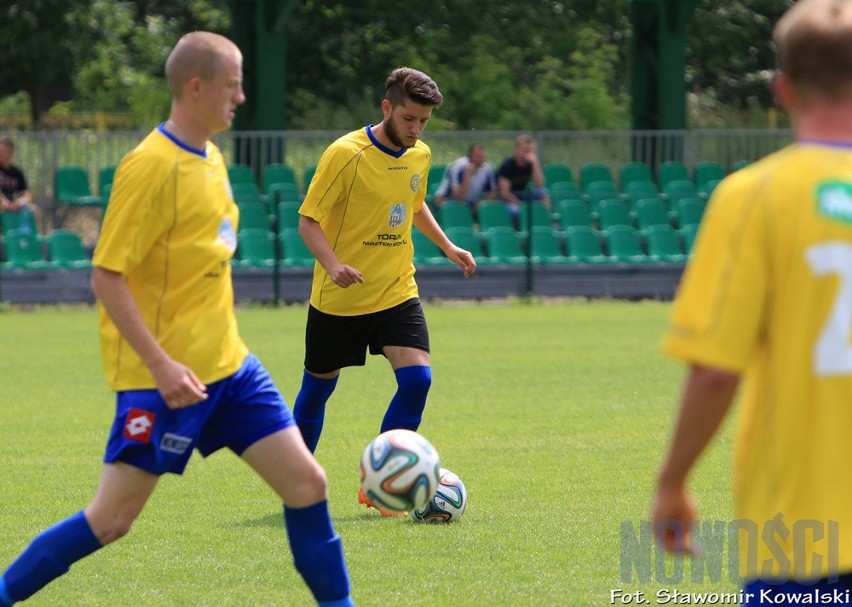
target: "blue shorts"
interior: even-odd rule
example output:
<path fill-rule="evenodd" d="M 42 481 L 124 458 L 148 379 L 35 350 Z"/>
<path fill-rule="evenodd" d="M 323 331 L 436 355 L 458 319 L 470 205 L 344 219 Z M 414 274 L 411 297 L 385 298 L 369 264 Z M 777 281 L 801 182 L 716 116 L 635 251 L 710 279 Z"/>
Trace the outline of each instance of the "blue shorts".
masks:
<path fill-rule="evenodd" d="M 249 354 L 238 371 L 233 375 L 207 386 L 208 399 L 185 408 L 169 409 L 157 389 L 119 391 L 116 396 L 116 415 L 109 437 L 104 458 L 105 464 L 119 461 L 127 463 L 156 475 L 167 473 L 182 474 L 195 447 L 205 457 L 226 446 L 238 455 L 258 440 L 295 424 L 292 413 L 266 370 L 254 355 Z"/>

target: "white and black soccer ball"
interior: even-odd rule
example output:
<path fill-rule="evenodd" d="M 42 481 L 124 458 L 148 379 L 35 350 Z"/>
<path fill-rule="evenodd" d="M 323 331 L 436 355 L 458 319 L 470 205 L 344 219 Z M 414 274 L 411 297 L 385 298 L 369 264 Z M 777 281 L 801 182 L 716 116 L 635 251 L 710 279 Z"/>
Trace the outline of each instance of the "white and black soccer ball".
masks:
<path fill-rule="evenodd" d="M 439 454 L 429 441 L 419 434 L 409 430 L 397 429 L 382 433 L 369 444 L 363 453 L 360 464 L 361 485 L 365 494 L 376 506 L 397 512 L 412 511 L 424 507 L 434 495 L 438 487 L 440 464 Z"/>
<path fill-rule="evenodd" d="M 441 468 L 439 485 L 435 494 L 424 507 L 409 511 L 411 518 L 418 522 L 433 523 L 445 523 L 457 521 L 464 513 L 467 503 L 467 493 L 464 484 L 457 474 L 445 468 Z"/>

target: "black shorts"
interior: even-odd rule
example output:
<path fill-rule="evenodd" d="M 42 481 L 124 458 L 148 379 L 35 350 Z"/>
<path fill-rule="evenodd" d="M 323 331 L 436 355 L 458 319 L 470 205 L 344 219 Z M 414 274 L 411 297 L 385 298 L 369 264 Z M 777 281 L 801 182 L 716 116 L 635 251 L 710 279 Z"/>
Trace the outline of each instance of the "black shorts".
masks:
<path fill-rule="evenodd" d="M 349 366 L 364 366 L 367 350 L 374 355 L 383 354 L 384 346 L 398 346 L 414 348 L 429 352 L 429 335 L 420 299 L 414 298 L 386 310 L 357 316 L 343 316 L 326 314 L 309 305 L 305 340 L 306 344 L 305 367 L 311 373 L 327 373 Z"/>

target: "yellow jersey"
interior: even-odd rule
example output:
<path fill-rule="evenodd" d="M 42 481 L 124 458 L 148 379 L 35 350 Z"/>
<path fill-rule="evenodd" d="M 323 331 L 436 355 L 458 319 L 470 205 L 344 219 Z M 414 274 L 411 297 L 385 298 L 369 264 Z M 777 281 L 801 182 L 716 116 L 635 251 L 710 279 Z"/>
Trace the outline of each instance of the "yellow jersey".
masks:
<path fill-rule="evenodd" d="M 323 154 L 299 212 L 317 221 L 340 262 L 353 267 L 362 273 L 364 284 L 355 284 L 345 289 L 336 286 L 318 261 L 315 265 L 310 303 L 320 311 L 335 315 L 360 315 L 387 309 L 419 295 L 414 278 L 413 251 L 411 236 L 413 214 L 419 212 L 425 199 L 426 183 L 431 160 L 431 151 L 426 144 L 418 140 L 414 147 L 392 151 L 377 141 L 368 126 L 343 136 L 330 145 Z"/>
<path fill-rule="evenodd" d="M 724 179 L 712 196 L 673 308 L 672 326 L 663 343 L 666 352 L 688 363 L 727 370 L 744 375 L 735 459 L 735 491 L 737 516 L 768 530 L 785 528 L 772 541 L 751 537 L 751 553 L 745 538 L 740 550 L 740 563 L 757 563 L 759 575 L 800 577 L 801 566 L 818 568 L 813 574 L 852 571 L 852 449 L 849 442 L 852 431 L 852 146 L 798 142 Z"/>
<path fill-rule="evenodd" d="M 110 201 L 93 259 L 96 266 L 121 274 L 125 277 L 145 323 L 158 342 L 171 357 L 192 369 L 202 382 L 209 383 L 227 377 L 238 370 L 248 352 L 240 337 L 234 313 L 230 261 L 237 244 L 238 210 L 234 202 L 223 157 L 215 145 L 208 142 L 204 150 L 194 149 L 177 140 L 160 125 L 122 160 L 116 171 Z M 120 333 L 103 308 L 99 305 L 101 350 L 107 382 L 115 391 L 156 388 L 151 373 Z"/>

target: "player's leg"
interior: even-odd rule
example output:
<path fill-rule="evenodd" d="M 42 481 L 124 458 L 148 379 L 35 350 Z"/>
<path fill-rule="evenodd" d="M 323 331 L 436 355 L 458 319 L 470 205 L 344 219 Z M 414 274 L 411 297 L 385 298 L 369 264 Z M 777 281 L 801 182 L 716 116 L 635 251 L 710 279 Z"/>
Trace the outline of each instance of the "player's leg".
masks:
<path fill-rule="evenodd" d="M 396 346 L 384 346 L 384 351 L 394 371 L 398 387 L 389 405 L 381 425 L 380 431 L 384 432 L 392 429 L 405 429 L 416 431 L 420 425 L 432 379 L 429 353 L 415 348 Z"/>
<path fill-rule="evenodd" d="M 322 431 L 326 405 L 336 386 L 341 368 L 356 365 L 363 365 L 366 359 L 366 352 L 370 326 L 369 315 L 362 316 L 344 317 L 326 314 L 310 305 L 307 319 L 305 339 L 305 369 L 301 386 L 293 407 L 293 415 L 309 450 L 315 452 Z"/>
<path fill-rule="evenodd" d="M 106 545 L 125 535 L 155 488 L 158 477 L 123 463 L 105 464 L 95 497 L 86 509 L 49 528 L 37 536 L 9 567 L 0 579 L 0 605 L 9 605 L 26 599 L 54 579 L 68 572 L 71 565 Z"/>
<path fill-rule="evenodd" d="M 339 376 L 339 370 L 324 374 L 314 374 L 304 368 L 301 386 L 294 402 L 293 412 L 297 425 L 308 448 L 312 453 L 316 450 L 323 427 L 326 405 L 336 386 Z"/>
<path fill-rule="evenodd" d="M 258 440 L 242 453 L 243 458 L 273 489 L 284 502 L 284 518 L 295 566 L 320 605 L 341 606 L 352 605 L 349 580 L 341 540 L 334 530 L 327 503 L 327 479 L 324 471 L 303 442 L 298 428 L 291 426 Z"/>
<path fill-rule="evenodd" d="M 420 425 L 432 379 L 429 350 L 430 346 L 428 330 L 421 303 L 418 299 L 412 299 L 396 307 L 388 312 L 370 345 L 371 352 L 376 352 L 377 348 L 386 356 L 394 371 L 398 387 L 388 407 L 380 428 L 381 432 L 393 429 L 407 429 L 416 431 Z"/>

